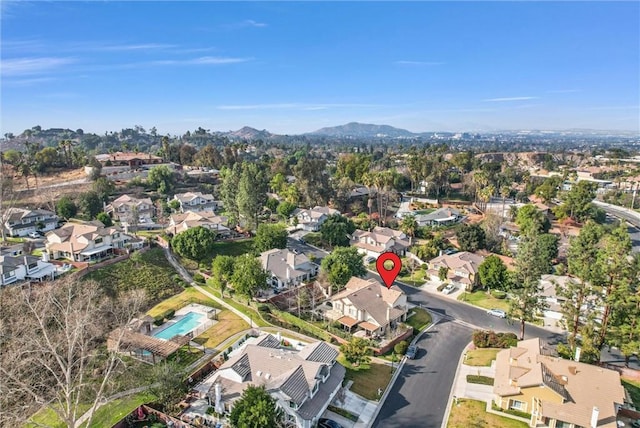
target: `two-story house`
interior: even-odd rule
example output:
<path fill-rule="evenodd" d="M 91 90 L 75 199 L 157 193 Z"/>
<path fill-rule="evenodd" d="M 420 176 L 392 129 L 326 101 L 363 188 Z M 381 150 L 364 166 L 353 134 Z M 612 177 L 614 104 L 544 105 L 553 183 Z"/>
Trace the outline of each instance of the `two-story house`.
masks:
<path fill-rule="evenodd" d="M 479 279 L 478 272 L 479 265 L 484 261 L 485 257 L 478 254 L 467 252 L 460 252 L 448 255 L 446 254 L 439 256 L 429 261 L 429 266 L 428 273 L 432 281 L 440 282 L 440 271 L 442 267 L 447 270 L 447 280 L 454 285 L 462 287 L 467 291 L 471 291 L 478 283 Z"/>
<path fill-rule="evenodd" d="M 53 280 L 55 277 L 56 270 L 54 265 L 45 261 L 47 255 L 43 254 L 43 258 L 29 255 L 16 255 L 2 254 L 0 257 L 0 285 L 4 286 L 23 281 L 28 280 L 34 281 Z"/>
<path fill-rule="evenodd" d="M 625 392 L 622 386 L 618 372 L 597 366 L 551 356 L 543 350 L 540 338 L 535 338 L 519 342 L 517 346 L 497 352 L 495 366 L 495 377 L 493 391 L 495 404 L 505 410 L 511 409 L 531 414 L 530 427 L 565 428 L 592 427 L 617 428 L 616 416 L 619 409 L 625 401 Z"/>
<path fill-rule="evenodd" d="M 357 247 L 359 252 L 366 256 L 377 257 L 386 252 L 392 252 L 400 256 L 404 256 L 410 245 L 408 238 L 403 232 L 384 227 L 377 226 L 371 231 L 356 230 L 352 236 L 351 245 Z"/>
<path fill-rule="evenodd" d="M 316 207 L 309 209 L 299 209 L 293 212 L 297 220 L 298 224 L 304 231 L 315 232 L 319 231 L 321 226 L 328 217 L 335 214 L 340 214 L 340 211 L 327 207 L 316 206 Z"/>
<path fill-rule="evenodd" d="M 306 282 L 317 275 L 319 270 L 319 265 L 310 261 L 310 260 L 305 254 L 297 254 L 287 249 L 273 249 L 262 253 L 259 257 L 263 267 L 269 274 L 267 281 L 272 288 L 281 289 L 293 286 L 297 286 L 304 282 Z"/>
<path fill-rule="evenodd" d="M 217 215 L 212 211 L 201 211 L 197 212 L 187 211 L 188 212 L 174 214 L 169 217 L 169 226 L 164 230 L 169 234 L 176 235 L 192 228 L 201 226 L 211 230 L 219 236 L 224 237 L 228 236 L 231 232 L 227 225 L 227 217 Z"/>
<path fill-rule="evenodd" d="M 58 217 L 54 212 L 41 209 L 32 210 L 12 207 L 7 209 L 5 215 L 6 220 L 2 226 L 4 227 L 6 232 L 11 236 L 20 237 L 24 237 L 33 232 L 46 232 L 57 228 Z"/>
<path fill-rule="evenodd" d="M 124 233 L 118 227 L 106 227 L 99 221 L 95 220 L 90 222 L 73 221 L 66 224 L 62 227 L 46 234 L 46 240 L 45 245 L 46 251 L 51 259 L 68 259 L 74 261 L 95 261 L 114 254 L 119 249 L 124 249 L 129 243 L 134 241 L 131 236 Z"/>
<path fill-rule="evenodd" d="M 270 334 L 264 334 L 256 338 L 248 339 L 247 344 L 202 383 L 210 402 L 218 414 L 228 415 L 233 408 L 234 402 L 241 398 L 243 391 L 249 386 L 263 386 L 276 401 L 278 407 L 283 411 L 287 426 L 295 426 L 301 428 L 314 428 L 318 421 L 341 387 L 346 372 L 345 368 L 336 362 L 338 351 L 324 342 L 317 342 L 309 344 L 299 351 L 280 346 L 280 340 Z"/>
<path fill-rule="evenodd" d="M 122 195 L 111 203 L 105 206 L 105 210 L 111 217 L 123 223 L 143 225 L 152 223 L 152 217 L 154 216 L 155 208 L 150 198 L 144 198 L 140 199 L 127 195 Z"/>
<path fill-rule="evenodd" d="M 327 312 L 326 316 L 342 324 L 350 330 L 355 326 L 365 331 L 368 336 L 382 336 L 399 323 L 406 320 L 407 312 L 407 297 L 397 285 L 388 288 L 374 279 L 364 279 L 352 277 L 346 285 L 345 289 L 331 297 L 332 310 Z"/>
<path fill-rule="evenodd" d="M 221 201 L 216 201 L 212 194 L 204 194 L 200 192 L 188 192 L 174 195 L 173 200 L 177 200 L 179 203 L 179 211 L 183 213 L 189 211 L 195 212 L 206 211 L 216 211 L 221 205 Z"/>

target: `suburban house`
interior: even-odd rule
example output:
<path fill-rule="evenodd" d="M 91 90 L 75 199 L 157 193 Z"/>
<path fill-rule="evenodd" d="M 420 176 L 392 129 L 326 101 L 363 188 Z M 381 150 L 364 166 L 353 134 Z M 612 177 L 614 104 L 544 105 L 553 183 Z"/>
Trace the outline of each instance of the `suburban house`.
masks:
<path fill-rule="evenodd" d="M 359 252 L 367 256 L 376 257 L 385 252 L 392 252 L 403 257 L 410 246 L 407 236 L 403 233 L 399 231 L 384 227 L 377 226 L 371 231 L 356 230 L 352 236 L 351 245 L 357 247 Z"/>
<path fill-rule="evenodd" d="M 310 261 L 306 255 L 302 254 L 297 254 L 287 249 L 274 249 L 261 253 L 260 258 L 263 267 L 269 275 L 267 282 L 272 288 L 281 289 L 293 286 L 298 286 L 303 282 L 307 282 L 313 277 L 317 275 L 319 270 L 319 265 Z"/>
<path fill-rule="evenodd" d="M 342 386 L 346 369 L 335 361 L 339 352 L 324 342 L 317 342 L 306 345 L 299 351 L 281 346 L 281 341 L 273 335 L 264 334 L 256 338 L 250 338 L 245 346 L 237 351 L 216 371 L 201 384 L 217 414 L 228 414 L 248 386 L 264 386 L 282 410 L 288 425 L 303 428 L 315 427 L 319 419 Z"/>
<path fill-rule="evenodd" d="M 5 216 L 6 219 L 3 225 L 4 229 L 10 236 L 19 237 L 24 237 L 33 232 L 46 232 L 55 229 L 58 223 L 58 217 L 54 212 L 41 209 L 32 210 L 12 207 L 7 209 Z"/>
<path fill-rule="evenodd" d="M 327 317 L 340 323 L 350 330 L 355 326 L 365 331 L 366 336 L 382 336 L 396 327 L 397 323 L 405 321 L 408 312 L 406 295 L 396 286 L 388 288 L 374 279 L 364 279 L 352 277 L 346 285 L 345 289 L 331 297 L 332 309 L 326 313 Z"/>
<path fill-rule="evenodd" d="M 4 254 L 0 255 L 0 285 L 5 286 L 14 283 L 26 280 L 37 281 L 41 281 L 49 279 L 54 280 L 56 270 L 54 265 L 46 261 L 46 253 L 44 253 L 42 258 L 29 255 L 14 255 Z"/>
<path fill-rule="evenodd" d="M 429 261 L 429 266 L 428 273 L 432 281 L 440 282 L 440 269 L 444 267 L 447 271 L 447 280 L 454 285 L 462 287 L 467 291 L 471 291 L 475 285 L 479 282 L 478 271 L 479 265 L 484 261 L 484 257 L 478 254 L 467 252 L 459 252 L 457 253 L 448 255 L 446 254 L 441 255 Z"/>
<path fill-rule="evenodd" d="M 319 231 L 321 226 L 328 217 L 335 214 L 341 214 L 338 210 L 327 207 L 316 206 L 316 207 L 309 209 L 299 209 L 293 212 L 297 219 L 298 225 L 302 227 L 303 230 L 311 232 Z"/>
<path fill-rule="evenodd" d="M 511 409 L 531 414 L 530 427 L 562 428 L 592 427 L 617 428 L 616 416 L 619 409 L 625 401 L 625 392 L 622 386 L 618 372 L 597 366 L 551 356 L 542 348 L 540 339 L 536 338 L 519 342 L 517 346 L 498 352 L 495 365 L 496 369 L 493 391 L 495 404 L 504 410 Z"/>
<path fill-rule="evenodd" d="M 419 227 L 430 226 L 445 226 L 454 224 L 460 222 L 464 217 L 459 210 L 452 208 L 448 208 L 440 208 L 428 214 L 422 214 L 416 213 L 414 216 Z"/>
<path fill-rule="evenodd" d="M 582 282 L 580 279 L 564 275 L 555 275 L 547 274 L 541 276 L 540 283 L 541 290 L 540 294 L 540 298 L 545 300 L 547 304 L 547 308 L 544 312 L 545 317 L 559 320 L 563 317 L 561 308 L 563 303 L 566 299 L 558 294 L 559 289 L 565 288 L 567 284 L 572 281 L 578 283 Z"/>
<path fill-rule="evenodd" d="M 88 222 L 73 221 L 66 224 L 62 227 L 47 233 L 45 245 L 46 251 L 51 259 L 65 258 L 74 261 L 95 261 L 111 255 L 135 242 L 136 247 L 140 246 L 142 242 L 134 239 L 116 227 L 106 227 L 99 221 L 95 220 Z"/>
<path fill-rule="evenodd" d="M 96 160 L 104 167 L 120 167 L 125 166 L 133 169 L 138 168 L 143 166 L 163 164 L 164 162 L 161 157 L 146 153 L 138 152 L 117 152 L 115 153 L 99 154 L 95 156 Z"/>
<path fill-rule="evenodd" d="M 198 212 L 188 211 L 184 213 L 180 213 L 171 215 L 169 221 L 169 226 L 164 230 L 168 233 L 175 236 L 180 233 L 195 227 L 201 226 L 211 230 L 221 236 L 228 236 L 231 232 L 229 228 L 224 225 L 227 223 L 227 217 L 217 215 L 212 211 L 202 211 Z"/>
<path fill-rule="evenodd" d="M 186 192 L 188 193 L 176 194 L 172 200 L 175 200 L 179 202 L 179 211 L 183 213 L 189 211 L 195 212 L 206 211 L 216 211 L 222 203 L 215 200 L 212 194 L 204 194 L 200 192 Z"/>
<path fill-rule="evenodd" d="M 150 198 L 144 198 L 140 199 L 132 197 L 128 195 L 122 195 L 111 203 L 105 206 L 105 212 L 118 221 L 126 223 L 130 225 L 136 223 L 144 225 L 152 223 L 152 218 L 154 214 L 154 206 Z"/>

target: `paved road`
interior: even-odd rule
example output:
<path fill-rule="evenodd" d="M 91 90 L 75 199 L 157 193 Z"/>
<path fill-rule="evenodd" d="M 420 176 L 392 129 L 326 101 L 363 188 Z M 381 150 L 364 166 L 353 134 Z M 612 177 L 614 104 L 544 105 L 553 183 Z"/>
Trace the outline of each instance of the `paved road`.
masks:
<path fill-rule="evenodd" d="M 628 230 L 632 243 L 634 252 L 640 252 L 640 214 L 632 210 L 594 200 L 593 203 L 600 208 L 601 208 L 609 215 L 625 220 L 629 225 Z"/>

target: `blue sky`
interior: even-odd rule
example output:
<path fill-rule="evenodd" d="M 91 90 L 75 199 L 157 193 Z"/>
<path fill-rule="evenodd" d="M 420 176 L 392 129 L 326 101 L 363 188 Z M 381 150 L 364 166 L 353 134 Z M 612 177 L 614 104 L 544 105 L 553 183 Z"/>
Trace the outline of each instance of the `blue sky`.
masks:
<path fill-rule="evenodd" d="M 246 125 L 285 134 L 301 133 L 354 121 L 391 125 L 415 131 L 590 128 L 640 131 L 640 2 L 330 2 L 2 2 L 1 131 L 17 133 L 32 126 L 81 128 L 98 133 L 139 125 L 173 135 L 200 127 L 213 130 L 234 130 Z"/>

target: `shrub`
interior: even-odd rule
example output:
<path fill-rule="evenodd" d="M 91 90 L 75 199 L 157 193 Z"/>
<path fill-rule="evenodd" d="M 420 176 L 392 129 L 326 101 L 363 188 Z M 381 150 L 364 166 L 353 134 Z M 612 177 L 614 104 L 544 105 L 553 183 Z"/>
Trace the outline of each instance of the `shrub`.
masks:
<path fill-rule="evenodd" d="M 399 355 L 403 355 L 405 354 L 408 347 L 408 342 L 403 340 L 395 345 L 394 348 L 394 352 Z"/>
<path fill-rule="evenodd" d="M 163 315 L 159 315 L 155 317 L 154 318 L 154 325 L 159 326 L 163 324 L 164 320 L 164 316 Z"/>
<path fill-rule="evenodd" d="M 531 414 L 524 412 L 516 410 L 510 409 L 502 409 L 501 407 L 497 406 L 495 402 L 493 400 L 492 402 L 492 410 L 524 418 L 529 419 L 531 419 Z"/>
<path fill-rule="evenodd" d="M 517 345 L 517 336 L 513 333 L 498 333 L 488 330 L 475 330 L 472 336 L 473 344 L 478 348 L 508 348 Z"/>
<path fill-rule="evenodd" d="M 205 279 L 204 278 L 201 274 L 197 273 L 193 275 L 193 278 L 195 282 L 204 284 L 205 283 Z"/>
<path fill-rule="evenodd" d="M 469 383 L 494 386 L 494 378 L 480 375 L 473 375 L 469 374 L 471 375 L 467 375 L 467 382 Z"/>
<path fill-rule="evenodd" d="M 492 289 L 491 294 L 494 298 L 501 299 L 505 299 L 507 295 L 507 293 L 503 291 L 499 290 L 493 290 Z"/>
<path fill-rule="evenodd" d="M 445 282 L 446 283 L 443 283 L 437 287 L 437 291 L 442 292 L 442 290 L 449 284 Z"/>
<path fill-rule="evenodd" d="M 165 320 L 166 319 L 170 319 L 174 318 L 175 314 L 175 310 L 171 309 L 167 311 L 166 311 L 164 315 Z"/>
<path fill-rule="evenodd" d="M 264 305 L 259 305 L 257 309 L 258 309 L 259 312 L 268 313 L 270 313 L 271 312 L 269 307 L 268 306 L 263 304 Z"/>

